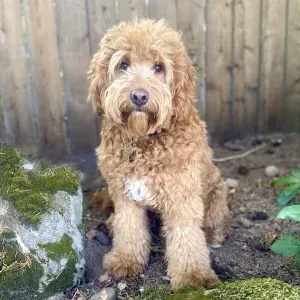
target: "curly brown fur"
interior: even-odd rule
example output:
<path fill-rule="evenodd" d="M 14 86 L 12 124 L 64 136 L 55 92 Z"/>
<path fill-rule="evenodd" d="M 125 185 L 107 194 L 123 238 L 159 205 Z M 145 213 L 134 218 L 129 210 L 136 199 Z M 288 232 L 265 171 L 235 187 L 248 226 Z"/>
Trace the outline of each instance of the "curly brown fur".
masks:
<path fill-rule="evenodd" d="M 199 287 L 213 285 L 219 280 L 211 268 L 207 243 L 218 244 L 223 241 L 223 231 L 224 219 L 228 213 L 225 185 L 221 179 L 219 171 L 212 162 L 212 151 L 208 146 L 205 125 L 199 118 L 194 105 L 195 99 L 195 84 L 196 74 L 178 33 L 167 27 L 162 21 L 138 20 L 132 22 L 123 23 L 110 29 L 101 42 L 100 49 L 93 58 L 88 74 L 89 86 L 89 98 L 98 114 L 104 114 L 101 135 L 102 142 L 97 151 L 99 167 L 109 186 L 109 191 L 115 206 L 115 214 L 113 222 L 113 250 L 104 257 L 104 266 L 108 271 L 116 276 L 134 275 L 142 271 L 148 262 L 150 238 L 147 221 L 146 210 L 152 210 L 161 213 L 164 225 L 163 230 L 166 237 L 166 256 L 172 287 L 176 289 L 186 284 Z M 149 92 L 149 100 L 143 107 L 138 107 L 132 103 L 129 96 L 132 90 L 143 88 Z M 125 157 L 124 142 L 131 144 L 132 149 L 130 160 Z M 161 65 L 163 70 L 156 72 L 155 65 Z"/>

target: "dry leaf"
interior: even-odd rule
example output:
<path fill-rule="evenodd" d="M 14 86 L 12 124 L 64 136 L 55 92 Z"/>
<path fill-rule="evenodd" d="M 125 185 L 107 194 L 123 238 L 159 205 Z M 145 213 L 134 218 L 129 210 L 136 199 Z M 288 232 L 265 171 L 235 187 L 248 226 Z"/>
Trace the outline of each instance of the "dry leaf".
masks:
<path fill-rule="evenodd" d="M 86 236 L 88 240 L 92 240 L 95 236 L 96 235 L 96 231 L 95 230 L 91 230 L 87 232 L 86 235 Z"/>
<path fill-rule="evenodd" d="M 111 281 L 111 277 L 107 274 L 109 273 L 105 273 L 104 275 L 100 276 L 99 281 L 102 282 L 110 282 Z"/>

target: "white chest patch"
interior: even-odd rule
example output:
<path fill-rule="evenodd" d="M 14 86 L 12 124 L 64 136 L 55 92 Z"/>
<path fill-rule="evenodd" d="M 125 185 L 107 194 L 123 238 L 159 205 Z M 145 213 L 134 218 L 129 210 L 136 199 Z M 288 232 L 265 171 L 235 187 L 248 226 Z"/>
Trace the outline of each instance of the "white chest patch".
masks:
<path fill-rule="evenodd" d="M 127 180 L 125 184 L 125 190 L 124 192 L 128 197 L 131 200 L 139 202 L 147 200 L 149 197 L 149 195 L 148 190 L 143 181 L 136 180 L 136 181 Z"/>

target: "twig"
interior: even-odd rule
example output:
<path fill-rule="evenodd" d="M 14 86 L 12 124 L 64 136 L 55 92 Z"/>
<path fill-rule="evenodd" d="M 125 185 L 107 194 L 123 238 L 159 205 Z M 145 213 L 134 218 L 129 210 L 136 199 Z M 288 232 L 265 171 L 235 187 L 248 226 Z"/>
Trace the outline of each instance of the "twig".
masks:
<path fill-rule="evenodd" d="M 245 152 L 241 154 L 234 155 L 222 158 L 213 158 L 213 161 L 216 162 L 223 162 L 235 159 L 237 159 L 245 157 L 263 148 L 267 145 L 266 144 L 262 144 L 262 145 L 256 147 Z"/>

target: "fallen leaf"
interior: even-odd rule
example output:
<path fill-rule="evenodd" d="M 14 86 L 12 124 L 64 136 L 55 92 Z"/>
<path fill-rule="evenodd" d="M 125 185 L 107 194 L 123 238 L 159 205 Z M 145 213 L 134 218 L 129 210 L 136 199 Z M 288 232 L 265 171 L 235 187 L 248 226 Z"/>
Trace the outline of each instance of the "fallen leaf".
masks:
<path fill-rule="evenodd" d="M 268 245 L 271 245 L 277 237 L 277 234 L 274 232 L 270 232 L 266 234 L 266 241 Z"/>
<path fill-rule="evenodd" d="M 105 273 L 104 275 L 100 276 L 99 281 L 102 282 L 110 282 L 111 281 L 111 277 L 107 274 L 109 273 Z"/>
<path fill-rule="evenodd" d="M 86 235 L 86 236 L 88 240 L 92 240 L 96 235 L 96 231 L 95 230 L 91 230 L 87 232 Z"/>

